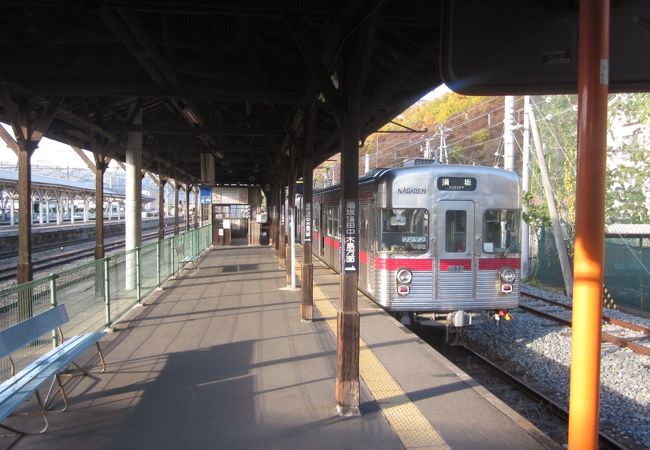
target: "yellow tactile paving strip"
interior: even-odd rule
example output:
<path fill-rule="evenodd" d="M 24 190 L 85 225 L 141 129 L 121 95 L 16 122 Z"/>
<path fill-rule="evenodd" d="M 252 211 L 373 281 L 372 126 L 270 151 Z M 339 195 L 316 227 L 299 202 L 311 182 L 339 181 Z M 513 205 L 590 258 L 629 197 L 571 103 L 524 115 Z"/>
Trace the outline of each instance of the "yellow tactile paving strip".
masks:
<path fill-rule="evenodd" d="M 360 339 L 360 375 L 371 393 L 380 406 L 384 415 L 406 449 L 451 449 L 444 440 L 407 396 L 400 386 L 381 363 L 363 339 Z M 337 312 L 327 296 L 318 286 L 314 285 L 314 304 L 325 319 L 332 332 L 336 335 L 337 325 Z"/>

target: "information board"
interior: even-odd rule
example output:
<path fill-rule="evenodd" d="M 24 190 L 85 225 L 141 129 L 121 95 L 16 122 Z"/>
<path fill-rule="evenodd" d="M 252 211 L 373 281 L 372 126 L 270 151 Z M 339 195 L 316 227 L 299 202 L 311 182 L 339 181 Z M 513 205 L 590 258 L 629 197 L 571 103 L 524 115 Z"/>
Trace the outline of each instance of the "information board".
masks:
<path fill-rule="evenodd" d="M 226 187 L 212 187 L 212 204 L 248 204 L 248 188 Z"/>

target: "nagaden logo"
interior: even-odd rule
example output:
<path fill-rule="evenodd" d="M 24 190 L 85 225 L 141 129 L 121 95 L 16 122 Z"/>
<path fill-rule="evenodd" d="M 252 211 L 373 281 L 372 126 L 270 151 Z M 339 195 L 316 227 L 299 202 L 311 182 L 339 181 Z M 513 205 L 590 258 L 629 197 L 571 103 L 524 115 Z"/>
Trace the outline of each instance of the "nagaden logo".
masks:
<path fill-rule="evenodd" d="M 400 194 L 406 194 L 421 195 L 426 194 L 426 188 L 405 187 L 402 187 L 397 189 L 397 193 Z"/>

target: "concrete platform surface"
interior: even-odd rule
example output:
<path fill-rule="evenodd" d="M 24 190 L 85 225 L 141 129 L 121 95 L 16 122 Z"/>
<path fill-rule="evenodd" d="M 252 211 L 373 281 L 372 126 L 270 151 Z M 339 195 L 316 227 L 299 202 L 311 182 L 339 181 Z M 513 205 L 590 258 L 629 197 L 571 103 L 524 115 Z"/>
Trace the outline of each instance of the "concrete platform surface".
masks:
<path fill-rule="evenodd" d="M 336 339 L 331 329 L 338 293 L 338 277 L 322 265 L 315 264 L 315 321 L 301 322 L 299 314 L 300 291 L 286 290 L 286 272 L 280 269 L 272 247 L 241 247 L 218 248 L 205 253 L 199 270 L 187 272 L 180 278 L 167 283 L 164 290 L 154 294 L 117 324 L 117 330 L 102 341 L 108 367 L 106 374 L 97 373 L 95 352 L 89 351 L 83 365 L 94 370 L 93 377 L 75 377 L 69 382 L 70 410 L 49 413 L 50 428 L 45 434 L 26 436 L 14 443 L 12 438 L 0 438 L 0 445 L 21 449 L 384 449 L 421 448 L 488 449 L 539 449 L 555 447 L 540 432 L 481 388 L 395 320 L 360 295 L 362 354 L 362 376 L 359 417 L 338 417 L 335 401 Z M 40 424 L 38 416 L 18 416 L 6 420 L 7 424 L 36 431 Z M 433 430 L 433 440 L 418 441 L 423 426 Z M 28 402 L 21 410 L 35 410 L 35 402 Z"/>

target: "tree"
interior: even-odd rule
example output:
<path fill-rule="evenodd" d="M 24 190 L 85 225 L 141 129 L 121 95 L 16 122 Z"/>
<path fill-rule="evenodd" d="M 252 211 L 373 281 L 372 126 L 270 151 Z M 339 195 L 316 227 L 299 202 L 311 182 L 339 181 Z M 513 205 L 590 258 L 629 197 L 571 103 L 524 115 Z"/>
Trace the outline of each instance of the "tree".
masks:
<path fill-rule="evenodd" d="M 650 193 L 650 136 L 650 131 L 648 115 L 650 111 L 650 94 L 620 94 L 613 97 L 609 106 L 610 138 L 607 180 L 606 219 L 608 223 L 650 223 L 649 198 Z"/>

